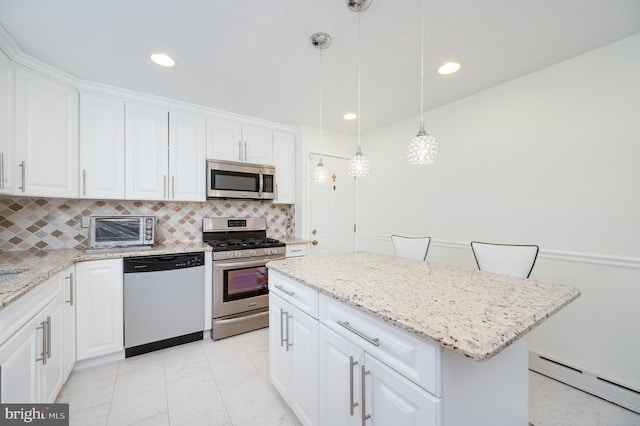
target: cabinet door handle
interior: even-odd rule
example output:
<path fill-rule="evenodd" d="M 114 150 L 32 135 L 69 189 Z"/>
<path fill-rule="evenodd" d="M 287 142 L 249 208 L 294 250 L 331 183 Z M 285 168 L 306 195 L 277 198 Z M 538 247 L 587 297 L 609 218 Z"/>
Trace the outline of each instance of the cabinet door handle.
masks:
<path fill-rule="evenodd" d="M 278 196 L 278 183 L 276 183 L 275 188 L 275 199 L 276 199 L 280 198 Z"/>
<path fill-rule="evenodd" d="M 283 320 L 283 316 L 289 314 L 286 312 L 281 308 L 280 309 L 280 327 L 281 343 L 281 347 L 283 347 L 286 340 L 284 337 Z"/>
<path fill-rule="evenodd" d="M 362 402 L 361 406 L 362 426 L 366 426 L 366 420 L 372 417 L 371 415 L 366 413 L 366 376 L 372 372 L 366 370 L 364 364 L 361 368 L 361 394 Z"/>
<path fill-rule="evenodd" d="M 172 198 L 175 199 L 175 176 L 176 175 L 172 176 Z"/>
<path fill-rule="evenodd" d="M 276 288 L 289 296 L 293 297 L 295 294 L 295 292 L 284 289 L 285 288 L 281 285 L 275 285 L 275 289 Z"/>
<path fill-rule="evenodd" d="M 380 338 L 372 338 L 366 335 L 360 331 L 351 326 L 348 321 L 342 321 L 338 320 L 337 323 L 348 330 L 357 335 L 363 339 L 376 346 L 380 346 L 379 339 Z"/>
<path fill-rule="evenodd" d="M 240 139 L 238 142 L 239 147 L 238 158 L 239 161 L 242 161 L 242 142 Z"/>
<path fill-rule="evenodd" d="M 86 196 L 87 190 L 87 173 L 86 169 L 83 169 L 83 196 Z"/>
<path fill-rule="evenodd" d="M 4 189 L 4 153 L 0 153 L 0 189 Z"/>
<path fill-rule="evenodd" d="M 26 168 L 25 161 L 22 161 L 19 165 L 20 168 L 21 166 L 21 178 L 22 186 L 19 187 L 23 193 L 24 193 L 26 189 L 25 186 L 26 173 L 25 170 Z"/>
<path fill-rule="evenodd" d="M 167 198 L 167 176 L 165 175 L 163 175 L 163 198 Z"/>
<path fill-rule="evenodd" d="M 287 344 L 286 349 L 287 353 L 289 351 L 289 347 L 293 346 L 292 342 L 291 344 L 290 341 L 290 330 L 289 323 L 290 323 L 289 319 L 293 318 L 293 315 L 289 315 L 287 311 L 286 314 L 286 340 Z"/>
<path fill-rule="evenodd" d="M 71 307 L 72 306 L 74 305 L 74 278 L 73 273 L 70 273 L 69 276 L 65 277 L 65 280 L 69 280 L 70 286 L 69 285 L 70 291 L 70 295 L 69 300 L 66 300 L 65 303 L 69 303 Z"/>
<path fill-rule="evenodd" d="M 36 359 L 36 362 L 41 361 L 42 365 L 46 365 L 47 356 L 46 349 L 47 345 L 46 338 L 46 321 L 42 321 L 40 326 L 36 327 L 36 330 L 42 330 L 42 348 L 41 357 Z"/>
<path fill-rule="evenodd" d="M 349 371 L 350 379 L 350 415 L 353 416 L 355 411 L 354 409 L 359 405 L 358 402 L 354 402 L 354 375 L 353 371 L 354 366 L 358 364 L 358 361 L 354 361 L 353 356 L 350 356 L 350 373 Z"/>
<path fill-rule="evenodd" d="M 49 315 L 46 322 L 47 324 L 46 330 L 47 328 L 47 358 L 51 358 L 51 318 Z"/>
<path fill-rule="evenodd" d="M 244 160 L 246 163 L 248 155 L 247 154 L 247 143 L 245 140 L 244 145 Z"/>

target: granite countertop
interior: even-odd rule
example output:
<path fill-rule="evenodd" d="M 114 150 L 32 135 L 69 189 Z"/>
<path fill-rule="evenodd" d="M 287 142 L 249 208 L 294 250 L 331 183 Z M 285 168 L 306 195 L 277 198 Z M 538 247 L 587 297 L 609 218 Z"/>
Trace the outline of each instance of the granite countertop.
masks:
<path fill-rule="evenodd" d="M 158 244 L 149 248 L 129 248 L 85 250 L 67 249 L 32 251 L 0 252 L 0 279 L 4 274 L 19 273 L 0 282 L 0 310 L 7 306 L 52 276 L 77 262 L 83 261 L 166 254 L 211 251 L 211 247 L 207 243 L 198 242 L 194 243 Z"/>
<path fill-rule="evenodd" d="M 407 259 L 388 255 L 362 252 L 313 257 L 295 258 L 268 262 L 268 267 L 321 292 L 456 353 L 478 361 L 488 360 L 531 330 L 579 296 L 581 291 L 572 287 L 545 283 L 531 279 L 518 278 L 448 265 Z"/>
<path fill-rule="evenodd" d="M 311 240 L 302 239 L 292 238 L 294 239 L 289 238 L 284 241 L 286 245 L 303 244 L 307 244 L 311 243 Z"/>

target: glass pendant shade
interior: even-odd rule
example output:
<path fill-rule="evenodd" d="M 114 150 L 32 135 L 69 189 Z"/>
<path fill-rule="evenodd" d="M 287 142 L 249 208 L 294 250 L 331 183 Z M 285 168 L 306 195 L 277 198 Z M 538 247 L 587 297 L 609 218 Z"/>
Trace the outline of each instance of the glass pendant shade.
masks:
<path fill-rule="evenodd" d="M 410 141 L 406 150 L 406 154 L 408 162 L 413 165 L 420 165 L 431 164 L 437 159 L 439 152 L 439 146 L 437 140 L 432 136 L 426 133 L 424 127 L 424 123 L 422 123 L 419 132 Z"/>
<path fill-rule="evenodd" d="M 370 160 L 363 155 L 360 146 L 358 146 L 357 151 L 353 158 L 351 160 L 348 167 L 348 175 L 355 177 L 364 177 L 368 176 L 371 168 L 371 164 Z"/>
<path fill-rule="evenodd" d="M 316 167 L 312 170 L 311 177 L 313 182 L 318 183 L 325 183 L 329 182 L 330 178 L 330 174 L 328 169 L 323 163 L 321 157 Z"/>

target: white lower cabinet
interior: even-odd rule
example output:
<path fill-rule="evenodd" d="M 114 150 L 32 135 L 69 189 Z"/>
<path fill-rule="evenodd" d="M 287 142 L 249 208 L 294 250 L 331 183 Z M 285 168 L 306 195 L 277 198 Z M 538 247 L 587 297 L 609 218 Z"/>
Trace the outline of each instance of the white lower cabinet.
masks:
<path fill-rule="evenodd" d="M 270 334 L 269 338 L 270 362 L 270 374 L 272 383 L 291 408 L 303 425 L 318 425 L 318 340 L 317 336 L 318 324 L 317 320 L 271 292 L 270 297 Z"/>
<path fill-rule="evenodd" d="M 0 394 L 2 403 L 53 403 L 57 395 L 69 374 L 65 343 L 67 342 L 69 329 L 65 323 L 65 312 L 64 291 L 61 287 L 65 270 L 50 278 L 35 289 L 0 312 L 3 336 L 10 336 L 0 346 Z M 10 324 L 20 328 L 15 332 L 3 326 Z"/>
<path fill-rule="evenodd" d="M 78 361 L 119 352 L 124 350 L 123 331 L 123 259 L 112 259 L 80 262 L 76 264 L 76 313 L 77 319 L 76 324 L 77 340 L 76 344 Z"/>

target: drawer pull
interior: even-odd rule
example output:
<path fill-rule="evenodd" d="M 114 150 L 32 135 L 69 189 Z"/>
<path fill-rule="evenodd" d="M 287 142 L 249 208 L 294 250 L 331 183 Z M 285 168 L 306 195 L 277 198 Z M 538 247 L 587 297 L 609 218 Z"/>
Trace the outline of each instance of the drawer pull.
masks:
<path fill-rule="evenodd" d="M 351 326 L 348 321 L 339 321 L 338 319 L 337 323 L 348 330 L 357 335 L 363 339 L 376 346 L 379 346 L 379 339 L 377 338 L 372 338 L 368 336 L 356 329 Z"/>
<path fill-rule="evenodd" d="M 285 289 L 284 288 L 282 285 L 275 285 L 275 289 L 276 288 L 289 296 L 293 297 L 295 294 L 296 293 Z"/>

